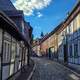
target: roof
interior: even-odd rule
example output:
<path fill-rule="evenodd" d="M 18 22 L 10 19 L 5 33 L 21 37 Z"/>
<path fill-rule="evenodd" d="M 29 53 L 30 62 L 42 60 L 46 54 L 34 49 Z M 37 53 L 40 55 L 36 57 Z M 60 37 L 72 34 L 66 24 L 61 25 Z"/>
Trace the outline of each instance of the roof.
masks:
<path fill-rule="evenodd" d="M 22 20 L 24 15 L 23 15 L 23 11 L 17 10 L 16 9 L 10 0 L 0 0 L 0 18 L 3 24 L 8 25 L 8 26 L 4 26 L 4 27 L 0 26 L 0 28 L 2 28 L 4 29 L 14 37 L 19 40 L 23 40 L 25 42 L 25 44 L 28 44 L 28 42 L 26 41 L 25 37 L 22 35 L 21 32 L 18 30 L 18 28 L 17 28 L 17 24 L 15 24 L 15 22 L 13 22 L 11 17 L 15 18 L 17 16 L 17 17 L 19 16 L 22 17 Z M 2 13 L 1 11 L 3 11 Z M 3 12 L 5 12 L 3 13 Z M 5 14 L 4 14 L 5 13 Z M 10 17 L 10 18 L 9 18 Z M 11 18 L 11 19 L 10 18 Z M 2 25 L 2 24 L 1 24 Z M 17 33 L 17 34 L 16 33 Z M 30 45 L 30 44 L 29 45 Z"/>
<path fill-rule="evenodd" d="M 48 34 L 43 37 L 42 38 L 40 42 L 42 42 L 46 40 L 47 39 L 57 31 L 61 26 L 62 24 L 63 26 L 63 22 L 61 23 L 53 30 Z"/>
<path fill-rule="evenodd" d="M 28 44 L 25 38 L 24 37 L 17 28 L 17 25 L 6 15 L 1 11 L 0 12 L 0 19 L 2 24 L 0 24 L 1 25 L 5 24 L 6 26 L 0 26 L 0 28 L 1 28 L 8 32 L 9 33 L 18 40 L 20 41 L 22 41 L 20 40 L 25 41 L 25 45 Z M 7 25 L 8 25 L 9 26 L 7 26 Z M 17 33 L 17 34 L 16 35 L 16 33 Z"/>
<path fill-rule="evenodd" d="M 8 33 L 10 33 L 12 36 L 19 40 L 20 39 L 21 40 L 22 39 L 21 33 L 18 31 L 18 29 L 17 29 L 16 24 L 6 15 L 2 11 L 0 11 L 0 19 L 2 24 L 1 25 L 3 25 L 3 24 L 6 25 L 6 26 L 0 26 L 0 28 L 2 28 L 7 31 Z M 17 34 L 15 34 L 16 32 Z M 7 25 L 9 25 L 7 26 Z"/>
<path fill-rule="evenodd" d="M 0 10 L 16 10 L 16 8 L 15 8 L 10 0 L 0 0 Z"/>
<path fill-rule="evenodd" d="M 79 0 L 73 8 L 64 22 L 66 22 L 73 13 L 80 5 L 80 0 Z"/>
<path fill-rule="evenodd" d="M 69 18 L 73 13 L 80 5 L 80 1 L 78 1 L 74 8 L 72 10 L 69 14 L 67 18 L 65 18 L 67 19 L 63 21 L 55 28 L 48 34 L 41 39 L 40 43 L 41 43 L 51 36 L 52 35 L 64 24 Z"/>
<path fill-rule="evenodd" d="M 24 19 L 24 22 L 29 30 L 33 30 L 33 29 L 29 22 L 26 22 Z"/>
<path fill-rule="evenodd" d="M 18 16 L 22 16 L 23 18 L 24 14 L 23 16 L 23 11 L 21 10 L 4 10 L 5 14 L 9 16 L 10 17 Z"/>

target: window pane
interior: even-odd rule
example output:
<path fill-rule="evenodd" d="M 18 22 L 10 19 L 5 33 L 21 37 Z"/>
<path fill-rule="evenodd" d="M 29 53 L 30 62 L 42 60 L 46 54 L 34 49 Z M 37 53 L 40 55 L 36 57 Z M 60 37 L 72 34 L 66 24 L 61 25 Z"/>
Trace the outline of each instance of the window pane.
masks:
<path fill-rule="evenodd" d="M 8 56 L 7 54 L 8 58 L 7 56 L 9 63 L 10 61 L 10 51 L 11 47 L 9 43 L 8 45 Z"/>
<path fill-rule="evenodd" d="M 12 45 L 12 50 L 11 57 L 11 61 L 14 61 L 15 59 L 16 50 L 16 46 L 13 42 Z"/>
<path fill-rule="evenodd" d="M 74 56 L 75 58 L 78 57 L 78 44 L 74 44 Z"/>
<path fill-rule="evenodd" d="M 69 46 L 70 57 L 74 56 L 72 54 L 72 45 Z"/>
<path fill-rule="evenodd" d="M 77 19 L 76 17 L 73 21 L 73 32 L 76 32 L 77 28 Z"/>
<path fill-rule="evenodd" d="M 3 50 L 3 62 L 7 61 L 6 60 L 6 45 L 7 45 L 4 41 Z"/>

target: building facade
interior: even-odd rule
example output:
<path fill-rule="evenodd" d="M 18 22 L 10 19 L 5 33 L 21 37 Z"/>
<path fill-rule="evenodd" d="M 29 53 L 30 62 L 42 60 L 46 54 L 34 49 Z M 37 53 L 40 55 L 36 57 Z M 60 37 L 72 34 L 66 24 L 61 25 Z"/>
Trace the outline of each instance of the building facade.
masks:
<path fill-rule="evenodd" d="M 22 71 L 23 68 L 28 64 L 29 64 L 29 55 L 31 51 L 31 44 L 32 28 L 29 23 L 25 22 L 23 16 L 24 18 L 23 12 L 21 11 L 17 11 L 10 1 L 10 0 L 5 1 L 7 2 L 6 4 L 4 0 L 1 0 L 0 3 L 1 4 L 0 7 L 0 79 L 3 80 L 15 80 L 19 75 Z"/>
<path fill-rule="evenodd" d="M 40 44 L 41 47 L 39 48 L 41 48 L 40 51 L 41 49 L 40 53 L 45 55 L 46 53 L 47 57 L 49 57 L 51 59 L 55 59 L 60 61 L 63 62 L 70 64 L 80 65 L 80 1 L 78 1 L 78 2 L 71 12 L 70 12 L 65 20 L 60 24 L 50 33 L 46 35 L 46 38 L 45 36 L 41 39 Z"/>
<path fill-rule="evenodd" d="M 38 57 L 42 56 L 40 50 L 41 52 L 40 48 L 41 50 L 40 46 L 41 48 L 40 43 L 40 39 L 37 39 L 33 41 L 33 48 L 32 46 L 33 54 L 31 55 L 36 56 L 40 56 Z"/>
<path fill-rule="evenodd" d="M 79 49 L 80 45 L 79 46 L 80 42 L 79 44 L 80 39 L 79 41 L 80 29 L 79 31 L 80 27 L 80 1 L 77 5 L 66 20 L 64 22 L 60 29 L 57 31 L 59 31 L 58 36 L 58 53 L 59 57 L 58 55 L 59 60 L 70 63 L 75 64 L 80 64 L 80 56 L 79 58 L 80 53 Z"/>

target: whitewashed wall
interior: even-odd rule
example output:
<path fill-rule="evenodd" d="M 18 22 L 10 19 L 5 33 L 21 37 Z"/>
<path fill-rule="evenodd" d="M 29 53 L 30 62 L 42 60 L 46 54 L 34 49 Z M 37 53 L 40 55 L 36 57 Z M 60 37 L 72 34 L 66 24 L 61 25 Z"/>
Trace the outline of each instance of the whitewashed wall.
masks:
<path fill-rule="evenodd" d="M 1 55 L 1 51 L 2 41 L 2 30 L 0 28 L 0 53 Z M 0 58 L 0 71 L 1 71 L 1 56 Z M 1 73 L 1 72 L 0 72 L 0 73 Z"/>
<path fill-rule="evenodd" d="M 6 80 L 9 76 L 9 66 L 5 66 L 3 67 L 2 76 L 2 80 Z"/>
<path fill-rule="evenodd" d="M 1 51 L 2 41 L 2 29 L 0 29 L 0 53 L 1 55 Z"/>
<path fill-rule="evenodd" d="M 10 53 L 11 49 L 11 36 L 6 32 L 4 32 L 4 38 L 3 51 L 3 63 L 9 63 L 10 61 L 10 57 L 11 51 Z M 2 80 L 8 79 L 7 78 L 11 75 L 9 73 L 10 69 L 9 71 L 10 67 L 10 65 L 5 65 L 7 66 L 3 66 L 2 76 Z M 5 44 L 6 42 L 6 49 L 5 47 L 4 43 Z M 6 54 L 5 52 L 6 50 Z M 8 47 L 8 45 L 9 45 L 9 46 Z"/>
<path fill-rule="evenodd" d="M 25 60 L 25 65 L 27 65 L 27 61 L 28 49 L 26 49 Z"/>

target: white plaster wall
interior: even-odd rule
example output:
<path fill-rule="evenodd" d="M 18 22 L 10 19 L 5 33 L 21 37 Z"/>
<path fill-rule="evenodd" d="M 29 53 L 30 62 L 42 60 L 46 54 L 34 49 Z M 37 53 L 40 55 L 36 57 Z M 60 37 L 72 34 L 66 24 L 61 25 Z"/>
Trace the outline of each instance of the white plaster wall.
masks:
<path fill-rule="evenodd" d="M 11 40 L 11 35 L 9 33 L 5 32 L 4 33 L 4 37 L 9 38 L 7 39 Z"/>
<path fill-rule="evenodd" d="M 19 52 L 20 46 L 18 42 L 16 43 L 17 45 L 17 51 L 16 55 L 19 56 L 21 54 Z"/>
<path fill-rule="evenodd" d="M 26 48 L 25 60 L 25 66 L 27 63 L 27 58 L 28 50 Z"/>
<path fill-rule="evenodd" d="M 16 56 L 17 56 L 19 57 L 16 57 L 15 64 L 15 72 L 17 72 L 19 64 L 19 59 L 20 53 L 19 52 L 20 46 L 19 48 L 19 43 L 17 41 L 17 52 Z"/>
<path fill-rule="evenodd" d="M 10 61 L 10 55 L 11 53 L 10 53 L 10 44 L 12 44 L 9 42 L 10 41 L 4 40 L 4 43 L 6 43 L 7 45 L 6 45 L 6 53 L 5 53 L 5 46 L 3 47 L 3 63 L 6 63 Z M 9 51 L 8 51 L 8 44 L 9 44 Z M 6 60 L 7 57 L 9 58 Z M 7 54 L 5 55 L 5 54 Z"/>
<path fill-rule="evenodd" d="M 18 67 L 17 69 L 18 63 L 18 58 L 16 58 L 15 63 L 15 72 L 17 72 L 17 71 Z"/>
<path fill-rule="evenodd" d="M 11 64 L 10 67 L 10 74 L 11 76 L 14 72 L 14 64 Z"/>
<path fill-rule="evenodd" d="M 1 55 L 1 51 L 2 41 L 2 29 L 0 29 L 0 53 Z M 0 71 L 1 69 L 1 56 L 0 58 Z"/>
<path fill-rule="evenodd" d="M 0 53 L 1 55 L 1 51 L 2 39 L 2 29 L 0 29 Z"/>
<path fill-rule="evenodd" d="M 80 36 L 80 12 L 77 16 L 77 28 L 78 36 Z"/>
<path fill-rule="evenodd" d="M 9 76 L 9 66 L 5 66 L 3 67 L 2 76 L 2 80 L 6 80 Z"/>
<path fill-rule="evenodd" d="M 22 68 L 21 67 L 21 62 L 19 62 L 19 66 L 18 69 Z"/>

